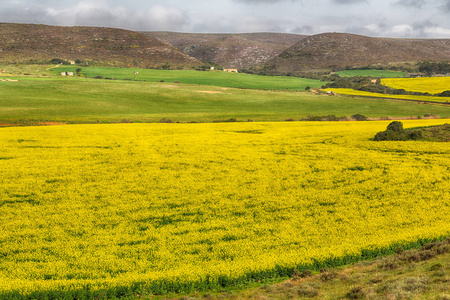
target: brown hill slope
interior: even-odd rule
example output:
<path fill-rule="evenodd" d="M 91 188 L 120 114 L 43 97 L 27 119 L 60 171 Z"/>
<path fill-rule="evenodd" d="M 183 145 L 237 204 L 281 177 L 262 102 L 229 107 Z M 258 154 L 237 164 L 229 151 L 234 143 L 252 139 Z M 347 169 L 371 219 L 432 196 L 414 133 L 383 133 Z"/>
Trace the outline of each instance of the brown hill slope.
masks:
<path fill-rule="evenodd" d="M 313 69 L 342 69 L 346 67 L 364 67 L 369 65 L 408 62 L 414 62 L 428 60 L 450 60 L 450 39 L 405 39 L 375 38 L 351 34 L 335 33 L 326 33 L 308 37 L 289 48 L 275 58 L 267 62 L 266 66 L 266 70 L 272 73 L 278 73 L 302 71 Z"/>
<path fill-rule="evenodd" d="M 198 59 L 203 62 L 215 63 L 227 68 L 246 68 L 263 64 L 268 60 L 276 56 L 289 47 L 306 37 L 301 35 L 277 33 L 257 33 L 235 34 L 198 34 L 167 32 L 144 32 L 150 36 L 156 38 L 177 48 L 185 53 Z"/>
<path fill-rule="evenodd" d="M 125 66 L 156 67 L 168 63 L 174 66 L 199 65 L 201 62 L 155 39 L 141 33 L 125 30 L 109 28 L 85 27 L 67 27 L 27 24 L 20 24 L 0 23 L 0 62 L 5 63 L 40 61 L 48 61 L 54 58 L 69 60 L 91 61 L 104 65 Z"/>

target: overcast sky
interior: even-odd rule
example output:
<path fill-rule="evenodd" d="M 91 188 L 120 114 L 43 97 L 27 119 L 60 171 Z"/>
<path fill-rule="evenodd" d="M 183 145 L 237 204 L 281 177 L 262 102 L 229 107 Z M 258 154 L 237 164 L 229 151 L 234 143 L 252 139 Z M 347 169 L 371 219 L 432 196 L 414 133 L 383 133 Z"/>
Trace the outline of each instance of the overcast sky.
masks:
<path fill-rule="evenodd" d="M 166 31 L 212 33 L 263 32 L 277 32 L 307 34 L 313 34 L 327 32 L 346 32 L 374 36 L 397 37 L 419 37 L 450 38 L 450 0 L 163 0 L 37 0 L 0 0 L 0 22 L 31 23 L 72 26 L 79 25 L 112 27 L 144 31 Z"/>

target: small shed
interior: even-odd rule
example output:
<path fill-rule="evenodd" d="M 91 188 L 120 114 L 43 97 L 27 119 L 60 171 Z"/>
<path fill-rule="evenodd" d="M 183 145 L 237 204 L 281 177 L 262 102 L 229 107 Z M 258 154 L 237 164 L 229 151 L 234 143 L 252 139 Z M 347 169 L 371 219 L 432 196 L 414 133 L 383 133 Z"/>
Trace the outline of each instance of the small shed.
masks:
<path fill-rule="evenodd" d="M 238 73 L 238 70 L 236 69 L 224 69 L 224 72 L 237 73 Z"/>

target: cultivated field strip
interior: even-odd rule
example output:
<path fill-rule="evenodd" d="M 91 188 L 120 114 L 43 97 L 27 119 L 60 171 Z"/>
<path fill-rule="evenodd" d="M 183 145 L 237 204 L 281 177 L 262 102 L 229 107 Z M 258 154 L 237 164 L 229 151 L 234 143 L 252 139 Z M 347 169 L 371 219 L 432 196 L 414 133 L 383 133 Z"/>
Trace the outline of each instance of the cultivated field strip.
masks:
<path fill-rule="evenodd" d="M 425 95 L 403 95 L 383 94 L 363 91 L 344 88 L 337 88 L 333 89 L 329 88 L 328 91 L 333 91 L 338 94 L 347 95 L 367 97 L 382 98 L 392 99 L 405 100 L 421 102 L 427 102 L 441 104 L 448 104 L 450 100 L 450 97 L 427 96 Z"/>
<path fill-rule="evenodd" d="M 0 244 L 0 299 L 14 299 L 24 297 L 43 299 L 44 295 L 87 297 L 108 289 L 108 297 L 134 292 L 161 293 L 211 289 L 269 278 L 291 275 L 295 269 L 318 268 L 345 263 L 393 251 L 400 245 L 406 247 L 447 236 L 450 232 L 450 149 L 447 143 L 417 142 L 375 142 L 370 140 L 377 132 L 385 129 L 388 122 L 287 122 L 281 123 L 69 125 L 65 126 L 0 128 Z M 445 124 L 445 120 L 404 121 L 405 127 Z"/>
<path fill-rule="evenodd" d="M 403 89 L 407 91 L 426 93 L 434 94 L 438 94 L 450 89 L 450 77 L 423 77 L 421 78 L 388 78 L 382 79 L 381 83 L 393 88 L 398 89 Z"/>

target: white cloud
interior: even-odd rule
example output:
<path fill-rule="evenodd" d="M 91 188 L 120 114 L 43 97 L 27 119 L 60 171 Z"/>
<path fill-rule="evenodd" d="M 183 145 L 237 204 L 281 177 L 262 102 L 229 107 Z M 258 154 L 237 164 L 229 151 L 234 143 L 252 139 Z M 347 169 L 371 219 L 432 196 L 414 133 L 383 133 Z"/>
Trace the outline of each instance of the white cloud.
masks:
<path fill-rule="evenodd" d="M 396 25 L 391 28 L 390 32 L 396 36 L 409 36 L 414 32 L 414 28 L 410 25 L 406 24 L 402 24 L 400 25 Z"/>
<path fill-rule="evenodd" d="M 435 26 L 431 27 L 427 27 L 423 29 L 423 32 L 427 35 L 425 36 L 435 37 L 446 38 L 450 38 L 450 29 L 443 28 L 438 26 Z"/>
<path fill-rule="evenodd" d="M 148 10 L 145 14 L 136 14 L 139 23 L 143 24 L 147 24 L 151 30 L 178 30 L 182 29 L 185 25 L 189 24 L 189 18 L 186 13 L 179 9 L 175 7 L 170 7 L 162 5 L 155 5 Z"/>

